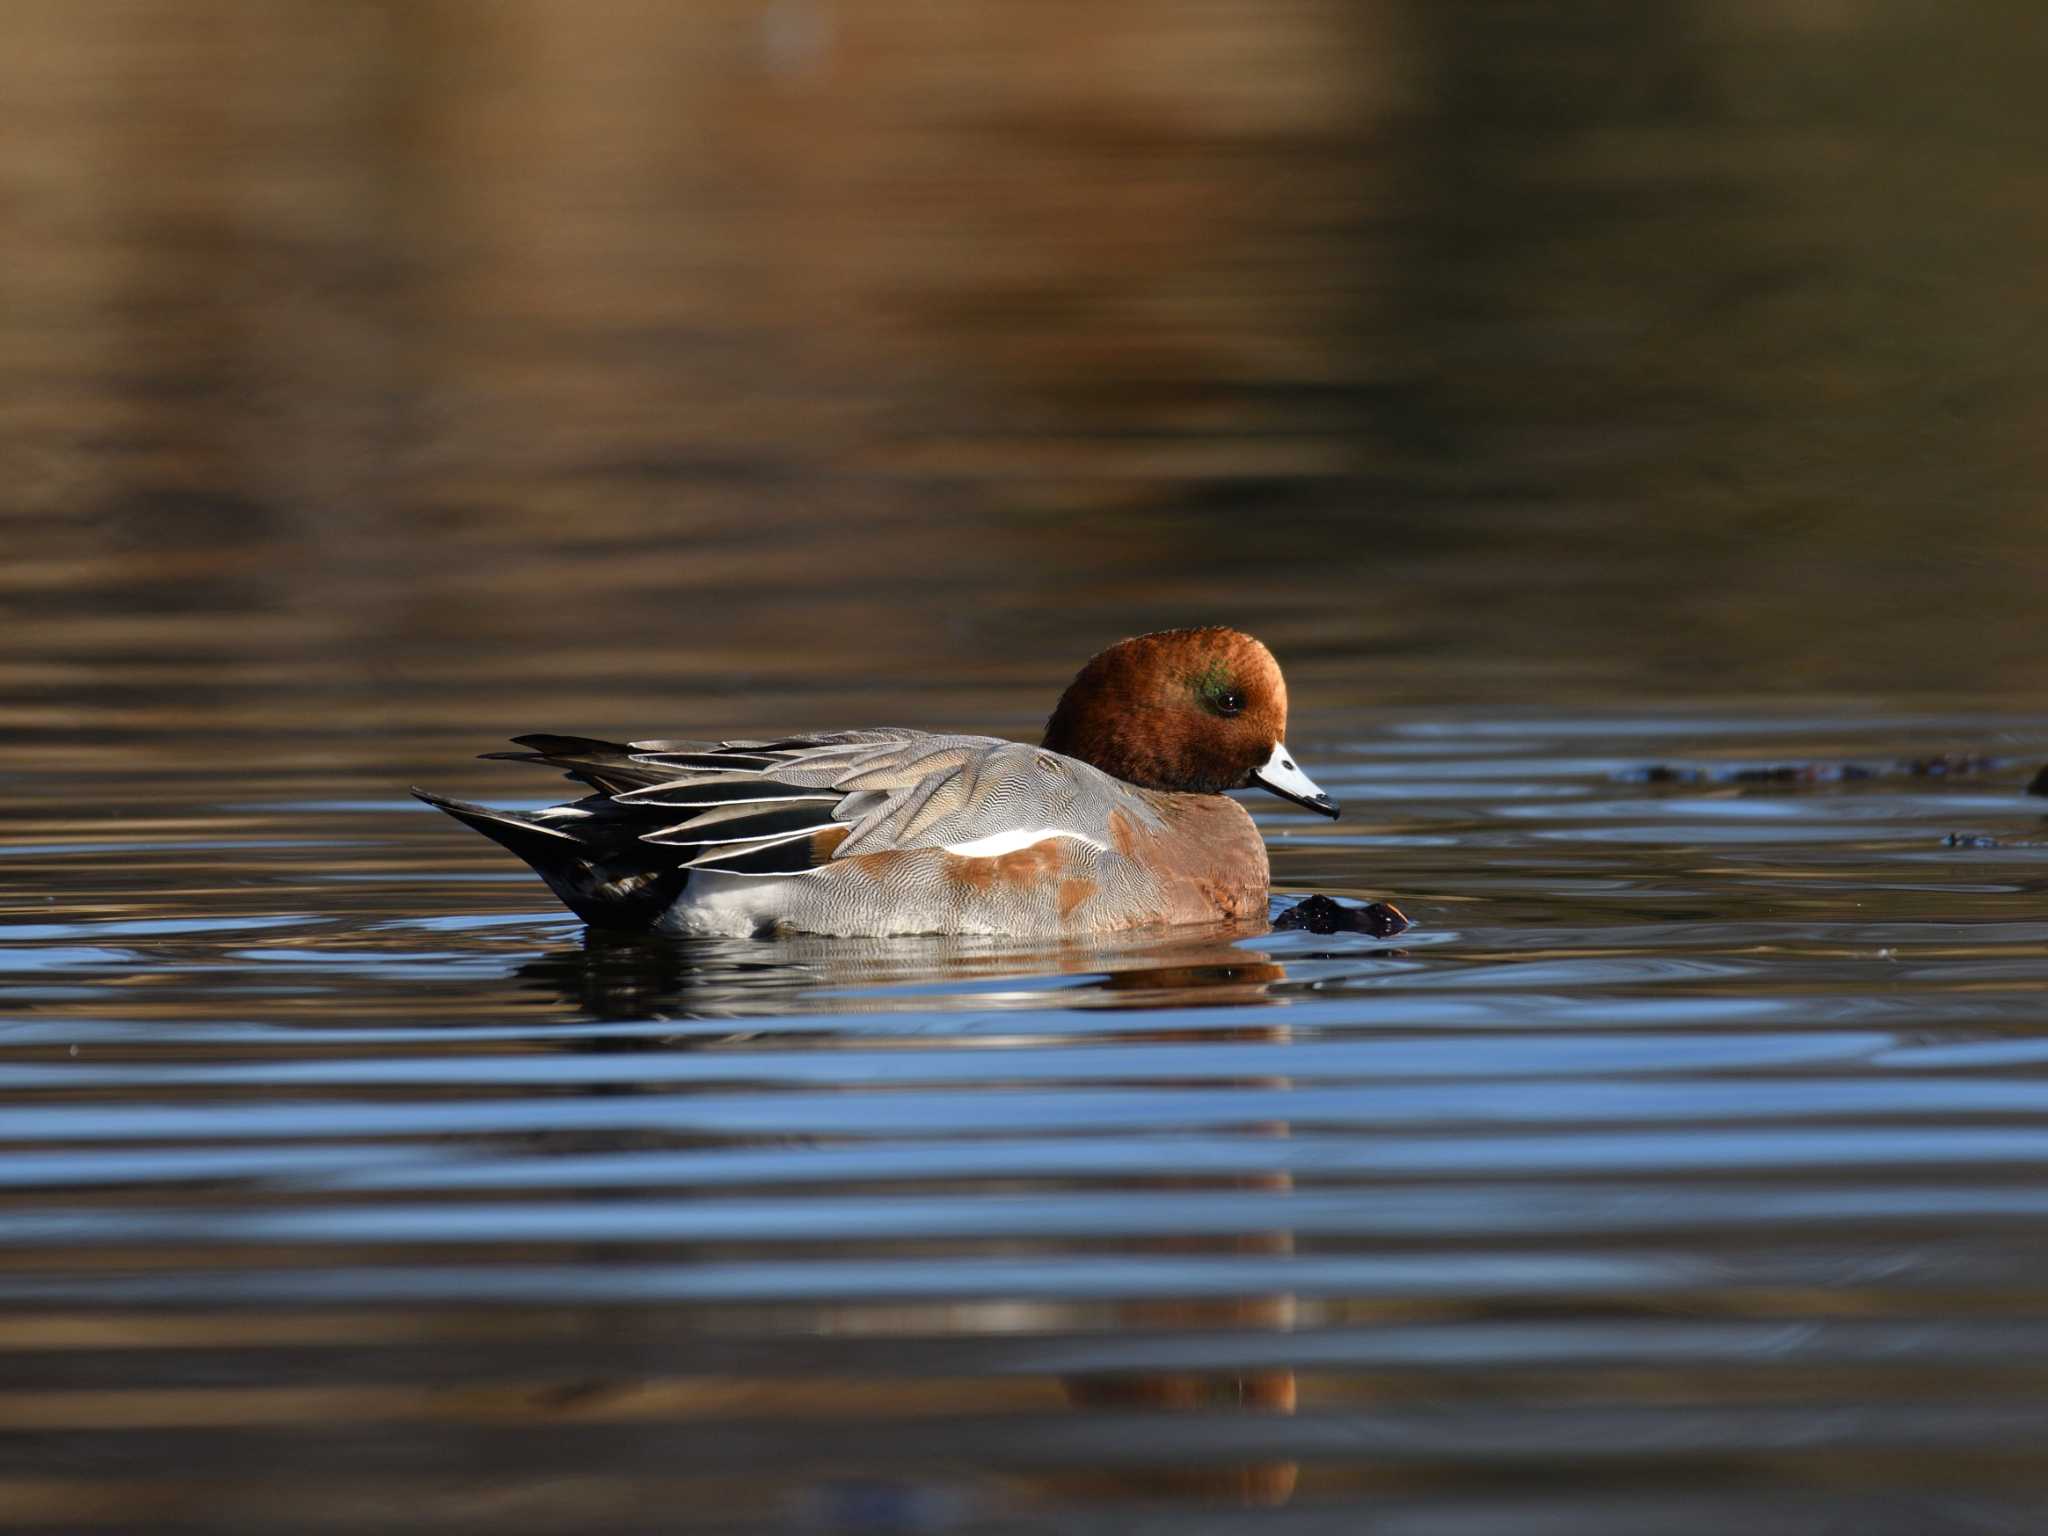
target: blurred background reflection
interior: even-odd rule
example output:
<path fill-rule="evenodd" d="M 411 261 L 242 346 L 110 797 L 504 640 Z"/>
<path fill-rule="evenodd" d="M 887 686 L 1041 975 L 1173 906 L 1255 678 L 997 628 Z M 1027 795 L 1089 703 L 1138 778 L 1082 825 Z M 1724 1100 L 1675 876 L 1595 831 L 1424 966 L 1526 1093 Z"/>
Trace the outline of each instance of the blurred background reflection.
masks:
<path fill-rule="evenodd" d="M 6 0 L 0 55 L 0 1526 L 401 1529 L 1224 1530 L 1258 1518 L 1412 1533 L 2039 1530 L 2048 1336 L 2042 804 L 2020 790 L 2048 752 L 2040 600 L 2048 570 L 2048 33 L 2037 0 L 690 0 Z M 1335 827 L 1262 803 L 1279 891 L 1396 898 L 1419 925 L 1398 940 L 1216 932 L 1058 949 L 587 940 L 520 868 L 403 800 L 408 780 L 515 804 L 554 786 L 469 760 L 519 730 L 730 736 L 886 722 L 1030 736 L 1084 656 L 1129 632 L 1233 621 L 1272 643 L 1293 685 L 1292 746 L 1351 810 Z"/>
<path fill-rule="evenodd" d="M 404 727 L 562 689 L 603 719 L 658 701 L 670 725 L 824 678 L 857 719 L 904 676 L 944 688 L 1016 669 L 1038 690 L 1102 638 L 1221 609 L 1269 635 L 1288 661 L 1371 665 L 1379 698 L 1557 699 L 1626 691 L 2038 690 L 2045 671 L 2032 611 L 2048 547 L 2043 249 L 2048 127 L 2033 98 L 2048 47 L 2027 4 L 1946 9 L 1873 0 L 1499 6 L 1292 0 L 1213 4 L 454 3 L 22 3 L 0 21 L 0 263 L 0 450 L 10 467 L 7 694 L 18 723 L 132 724 L 155 703 L 227 718 L 257 693 L 334 726 Z"/>

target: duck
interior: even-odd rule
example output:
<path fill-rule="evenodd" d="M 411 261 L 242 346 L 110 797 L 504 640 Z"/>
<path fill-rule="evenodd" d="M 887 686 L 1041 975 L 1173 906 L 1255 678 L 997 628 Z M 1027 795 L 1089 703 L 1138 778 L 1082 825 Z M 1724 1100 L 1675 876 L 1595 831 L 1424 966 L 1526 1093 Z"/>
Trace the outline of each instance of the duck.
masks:
<path fill-rule="evenodd" d="M 570 910 L 592 927 L 709 936 L 958 934 L 1047 940 L 1143 928 L 1266 918 L 1269 869 L 1264 841 L 1249 812 L 1227 792 L 1257 788 L 1334 819 L 1341 809 L 1297 764 L 1285 740 L 1289 703 L 1282 670 L 1264 643 L 1230 626 L 1164 630 L 1124 639 L 1090 658 L 1061 695 L 1038 743 L 887 727 L 759 739 L 614 741 L 533 733 L 484 758 L 549 765 L 591 792 L 537 813 L 498 810 L 413 788 L 413 794 L 520 856 Z"/>

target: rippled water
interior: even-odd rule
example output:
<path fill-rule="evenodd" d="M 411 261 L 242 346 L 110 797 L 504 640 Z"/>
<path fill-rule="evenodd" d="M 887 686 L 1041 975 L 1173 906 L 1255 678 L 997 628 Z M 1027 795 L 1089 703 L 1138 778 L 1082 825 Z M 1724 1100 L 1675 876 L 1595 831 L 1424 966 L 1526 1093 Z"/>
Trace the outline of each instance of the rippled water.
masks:
<path fill-rule="evenodd" d="M 2044 52 L 2037 2 L 1134 0 L 1113 6 L 751 0 L 565 6 L 545 0 L 8 0 L 0 29 L 0 1528 L 1341 1532 L 1434 1536 L 2027 1532 L 2048 1529 L 2048 801 L 2022 793 L 2048 746 Z M 1306 892 L 1395 901 L 1416 923 L 1397 937 L 1193 931 L 1073 946 L 588 939 L 521 866 L 404 795 L 405 786 L 538 805 L 553 783 L 471 758 L 521 731 L 739 737 L 880 723 L 1030 736 L 1086 654 L 1138 629 L 1216 621 L 1259 633 L 1287 667 L 1299 760 L 1348 807 L 1334 825 L 1261 798 L 1280 904 Z"/>
<path fill-rule="evenodd" d="M 2048 721 L 1763 715 L 1307 718 L 1297 749 L 1350 810 L 1334 825 L 1261 802 L 1279 890 L 1397 898 L 1417 924 L 1396 939 L 1189 932 L 1046 949 L 935 941 L 636 941 L 585 935 L 516 864 L 411 804 L 377 771 L 306 795 L 241 781 L 90 812 L 10 801 L 0 1080 L 5 1476 L 52 1519 L 190 1518 L 263 1527 L 280 1497 L 341 1523 L 765 1520 L 819 1529 L 1120 1528 L 1281 1501 L 1314 1529 L 1804 1531 L 1825 1514 L 1867 1530 L 2022 1529 L 2044 1497 L 2048 1099 L 2037 1002 L 2048 976 L 2048 825 L 2020 787 L 2048 746 Z M 1851 782 L 1747 782 L 1740 770 L 1792 763 L 1869 767 Z M 1993 758 L 1935 778 L 1908 771 L 1930 748 Z"/>

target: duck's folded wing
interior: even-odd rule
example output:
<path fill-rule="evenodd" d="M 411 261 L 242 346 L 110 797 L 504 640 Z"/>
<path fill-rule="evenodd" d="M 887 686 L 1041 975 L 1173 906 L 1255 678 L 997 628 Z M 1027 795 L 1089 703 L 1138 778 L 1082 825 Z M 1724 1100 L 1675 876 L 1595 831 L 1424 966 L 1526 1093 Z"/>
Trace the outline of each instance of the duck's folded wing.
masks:
<path fill-rule="evenodd" d="M 657 783 L 673 774 L 637 763 L 634 746 L 591 738 L 537 732 L 513 738 L 515 745 L 528 749 L 520 752 L 499 751 L 482 754 L 483 759 L 542 763 L 562 769 L 568 778 L 584 783 L 603 794 L 619 793 Z M 714 751 L 718 744 L 702 743 L 701 750 Z"/>
<path fill-rule="evenodd" d="M 1032 747 L 988 737 L 935 735 L 905 730 L 874 730 L 721 744 L 642 742 L 632 744 L 631 770 L 660 778 L 610 795 L 612 805 L 651 818 L 640 840 L 691 851 L 686 865 L 734 873 L 786 875 L 857 855 L 940 848 L 964 857 L 995 857 L 1052 837 L 1071 837 L 1109 848 L 1160 819 L 1140 793 L 1083 763 Z"/>

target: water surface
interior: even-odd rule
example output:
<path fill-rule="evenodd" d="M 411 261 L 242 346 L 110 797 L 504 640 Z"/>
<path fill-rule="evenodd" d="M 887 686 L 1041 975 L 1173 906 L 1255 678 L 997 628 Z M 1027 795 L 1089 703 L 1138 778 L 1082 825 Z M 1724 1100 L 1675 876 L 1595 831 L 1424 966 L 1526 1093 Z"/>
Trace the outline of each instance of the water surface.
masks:
<path fill-rule="evenodd" d="M 2048 471 L 2042 27 L 2031 0 L 1692 3 L 706 4 L 19 2 L 0 25 L 0 1527 L 209 1530 L 1346 1531 L 1451 1535 L 2037 1531 L 2048 1523 L 2048 802 L 2021 791 L 2048 756 Z M 1067 945 L 593 939 L 500 851 L 406 798 L 406 785 L 532 806 L 559 786 L 473 757 L 521 731 L 733 737 L 884 723 L 1031 737 L 1086 654 L 1137 629 L 1215 621 L 1258 632 L 1287 666 L 1296 756 L 1348 809 L 1336 824 L 1260 799 L 1277 894 L 1395 900 L 1416 922 L 1396 939 L 1216 930 Z"/>
<path fill-rule="evenodd" d="M 19 795 L 5 809 L 15 892 L 0 939 L 7 1017 L 0 1053 L 5 1473 L 67 1519 L 176 1515 L 260 1527 L 268 1500 L 319 1498 L 337 1522 L 719 1520 L 943 1530 L 1257 1505 L 1459 1528 L 1680 1529 L 1856 1508 L 1872 1530 L 1934 1529 L 1964 1506 L 2017 1513 L 2040 1498 L 2048 1089 L 2034 1003 L 2048 974 L 2048 825 L 2019 789 L 2048 722 L 1990 718 L 1315 714 L 1295 748 L 1350 809 L 1336 824 L 1261 802 L 1279 892 L 1395 897 L 1418 922 L 1398 939 L 1198 930 L 1037 949 L 984 941 L 652 941 L 585 934 L 521 868 L 361 770 L 292 787 L 227 778 L 57 815 Z M 1870 767 L 1848 783 L 1745 783 L 1741 771 L 1789 762 Z M 1951 778 L 1903 771 L 1928 743 L 2000 760 Z M 1640 783 L 1655 763 L 1691 782 Z"/>

